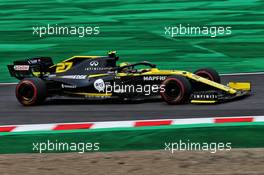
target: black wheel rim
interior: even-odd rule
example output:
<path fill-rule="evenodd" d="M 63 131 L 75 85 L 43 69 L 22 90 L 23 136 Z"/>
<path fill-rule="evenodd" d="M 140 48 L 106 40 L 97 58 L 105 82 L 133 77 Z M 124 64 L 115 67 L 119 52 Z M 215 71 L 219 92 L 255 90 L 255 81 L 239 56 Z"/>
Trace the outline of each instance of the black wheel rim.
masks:
<path fill-rule="evenodd" d="M 34 96 L 34 87 L 33 89 L 32 85 L 28 84 L 25 84 L 21 86 L 18 93 L 19 93 L 19 95 L 23 101 L 31 101 Z"/>
<path fill-rule="evenodd" d="M 169 81 L 166 85 L 165 90 L 165 95 L 171 99 L 175 99 L 180 96 L 181 92 L 180 88 L 177 82 L 173 81 Z"/>

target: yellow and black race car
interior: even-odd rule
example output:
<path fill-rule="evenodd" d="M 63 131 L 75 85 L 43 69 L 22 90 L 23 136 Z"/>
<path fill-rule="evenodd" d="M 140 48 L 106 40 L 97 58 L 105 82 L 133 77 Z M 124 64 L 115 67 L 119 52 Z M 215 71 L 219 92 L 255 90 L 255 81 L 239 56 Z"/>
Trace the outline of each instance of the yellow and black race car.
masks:
<path fill-rule="evenodd" d="M 16 96 L 19 102 L 26 106 L 42 104 L 47 97 L 62 96 L 66 96 L 102 99 L 108 98 L 129 99 L 161 98 L 169 104 L 192 103 L 214 103 L 227 101 L 249 95 L 250 91 L 250 83 L 244 82 L 231 82 L 227 85 L 221 84 L 219 75 L 214 69 L 208 68 L 200 69 L 193 73 L 185 71 L 175 70 L 159 70 L 155 65 L 145 61 L 133 64 L 126 63 L 122 63 L 117 67 L 118 58 L 115 52 L 108 52 L 108 56 L 75 56 L 54 65 L 52 59 L 48 57 L 42 57 L 29 59 L 25 60 L 15 61 L 13 65 L 8 65 L 9 73 L 14 77 L 21 80 L 16 88 Z"/>

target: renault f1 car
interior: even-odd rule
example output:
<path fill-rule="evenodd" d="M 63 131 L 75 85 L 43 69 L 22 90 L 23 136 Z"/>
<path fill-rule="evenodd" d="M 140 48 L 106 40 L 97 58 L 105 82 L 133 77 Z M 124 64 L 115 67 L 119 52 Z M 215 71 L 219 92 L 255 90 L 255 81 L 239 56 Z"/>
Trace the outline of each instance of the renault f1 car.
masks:
<path fill-rule="evenodd" d="M 246 96 L 250 94 L 250 83 L 246 82 L 231 82 L 227 85 L 221 84 L 220 76 L 214 69 L 208 68 L 199 69 L 193 73 L 187 71 L 173 70 L 159 70 L 156 65 L 145 61 L 132 64 L 126 63 L 116 64 L 119 58 L 113 50 L 106 56 L 75 56 L 54 65 L 51 57 L 41 57 L 28 59 L 24 60 L 14 61 L 13 65 L 8 65 L 9 73 L 21 81 L 16 87 L 16 97 L 21 104 L 27 106 L 42 104 L 46 98 L 60 96 L 66 96 L 97 99 L 114 98 L 126 100 L 127 99 L 135 99 L 160 98 L 169 104 L 194 103 L 214 103 L 223 102 Z"/>

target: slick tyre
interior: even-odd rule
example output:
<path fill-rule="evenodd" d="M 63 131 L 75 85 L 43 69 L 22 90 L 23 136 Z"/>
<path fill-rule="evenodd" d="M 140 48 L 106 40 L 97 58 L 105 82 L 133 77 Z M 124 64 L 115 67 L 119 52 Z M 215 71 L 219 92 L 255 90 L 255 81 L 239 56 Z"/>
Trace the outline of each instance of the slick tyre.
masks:
<path fill-rule="evenodd" d="M 221 83 L 221 79 L 219 73 L 215 70 L 211 68 L 202 68 L 204 69 L 200 69 L 194 72 L 194 74 L 195 74 L 202 77 L 218 83 Z"/>
<path fill-rule="evenodd" d="M 174 75 L 169 77 L 164 80 L 161 86 L 163 89 L 160 93 L 163 100 L 169 104 L 173 105 L 174 104 L 181 104 L 186 103 L 189 101 L 192 90 L 192 88 L 191 84 L 188 79 L 182 76 L 178 75 Z"/>
<path fill-rule="evenodd" d="M 46 86 L 45 82 L 42 79 L 38 78 L 26 78 L 22 80 L 21 80 L 19 84 L 16 87 L 16 97 L 21 104 L 25 106 L 31 106 L 38 105 L 44 102 L 46 98 L 47 93 Z"/>

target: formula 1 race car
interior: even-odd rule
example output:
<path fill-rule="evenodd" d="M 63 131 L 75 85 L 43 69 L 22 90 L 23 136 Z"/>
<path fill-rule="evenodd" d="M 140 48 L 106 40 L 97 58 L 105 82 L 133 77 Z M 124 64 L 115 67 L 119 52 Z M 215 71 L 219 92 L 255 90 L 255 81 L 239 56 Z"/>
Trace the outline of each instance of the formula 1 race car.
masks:
<path fill-rule="evenodd" d="M 114 51 L 110 51 L 107 56 L 74 56 L 55 65 L 50 57 L 41 57 L 17 61 L 12 65 L 8 65 L 9 73 L 14 77 L 21 80 L 16 87 L 16 97 L 21 104 L 28 106 L 41 104 L 47 97 L 64 96 L 104 99 L 106 98 L 131 99 L 161 98 L 169 104 L 192 103 L 214 103 L 228 101 L 249 95 L 250 91 L 250 83 L 244 82 L 231 82 L 227 85 L 221 84 L 219 74 L 213 69 L 209 68 L 199 69 L 193 73 L 185 71 L 173 70 L 159 70 L 156 65 L 145 61 L 132 64 L 122 63 L 117 67 L 117 62 L 119 58 Z"/>

